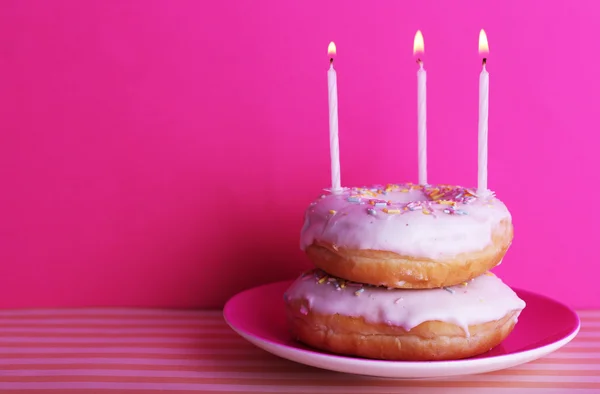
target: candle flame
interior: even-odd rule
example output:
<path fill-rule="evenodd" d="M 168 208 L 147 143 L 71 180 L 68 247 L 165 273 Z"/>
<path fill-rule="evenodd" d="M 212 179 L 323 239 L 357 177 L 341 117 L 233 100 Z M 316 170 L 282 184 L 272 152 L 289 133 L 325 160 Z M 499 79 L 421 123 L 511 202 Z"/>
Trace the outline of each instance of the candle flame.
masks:
<path fill-rule="evenodd" d="M 413 54 L 420 53 L 424 53 L 424 41 L 423 36 L 420 30 L 418 30 L 415 35 L 414 42 L 413 50 Z"/>
<path fill-rule="evenodd" d="M 483 28 L 480 32 L 479 39 L 479 53 L 482 54 L 488 54 L 489 52 L 489 48 L 488 43 L 487 36 Z"/>
<path fill-rule="evenodd" d="M 333 41 L 329 43 L 328 50 L 328 54 L 331 58 L 332 57 L 336 55 L 336 46 L 334 42 Z"/>

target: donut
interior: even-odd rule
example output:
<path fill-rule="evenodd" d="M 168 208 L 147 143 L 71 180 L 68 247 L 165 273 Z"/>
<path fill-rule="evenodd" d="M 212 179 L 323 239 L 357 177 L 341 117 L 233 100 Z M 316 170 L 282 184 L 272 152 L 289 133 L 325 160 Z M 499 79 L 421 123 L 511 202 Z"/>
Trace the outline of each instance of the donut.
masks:
<path fill-rule="evenodd" d="M 495 275 L 488 273 L 456 286 L 436 289 L 416 290 L 390 289 L 351 282 L 331 276 L 318 269 L 314 269 L 302 275 L 288 288 L 284 295 L 287 319 L 293 336 L 297 340 L 314 348 L 338 354 L 372 359 L 425 361 L 462 359 L 485 353 L 502 342 L 512 331 L 525 304 L 516 294 Z"/>
<path fill-rule="evenodd" d="M 501 262 L 513 239 L 513 227 L 510 213 L 505 205 L 490 192 L 487 196 L 477 196 L 474 191 L 460 186 L 436 185 L 391 184 L 360 188 L 348 188 L 339 193 L 323 195 L 307 208 L 301 235 L 300 246 L 315 266 L 335 276 L 349 280 L 379 286 L 410 289 L 436 288 L 455 285 L 469 280 L 486 272 Z"/>

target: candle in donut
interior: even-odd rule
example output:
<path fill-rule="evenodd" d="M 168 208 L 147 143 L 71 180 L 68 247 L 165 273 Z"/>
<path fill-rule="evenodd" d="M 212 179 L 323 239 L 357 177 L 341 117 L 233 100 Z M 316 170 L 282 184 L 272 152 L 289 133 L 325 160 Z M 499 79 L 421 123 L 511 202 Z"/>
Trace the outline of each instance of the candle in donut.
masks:
<path fill-rule="evenodd" d="M 333 66 L 334 58 L 336 54 L 336 47 L 334 42 L 330 42 L 328 49 L 328 54 L 330 58 L 330 66 L 328 72 L 328 91 L 329 113 L 330 141 L 331 171 L 332 182 L 331 191 L 333 193 L 338 193 L 342 190 L 341 186 L 340 163 L 339 156 L 338 118 L 337 76 L 336 72 Z"/>
<path fill-rule="evenodd" d="M 418 180 L 420 185 L 427 185 L 427 140 L 426 117 L 426 72 L 424 68 L 422 59 L 418 57 L 417 62 L 420 68 L 417 72 L 417 82 L 418 122 Z M 416 55 L 424 53 L 424 41 L 421 31 L 417 31 L 414 40 L 413 53 Z"/>
<path fill-rule="evenodd" d="M 489 74 L 486 68 L 487 61 L 486 57 L 489 52 L 489 48 L 486 33 L 482 28 L 479 38 L 479 53 L 484 56 L 482 63 L 482 70 L 480 74 L 479 91 L 479 111 L 478 134 L 478 195 L 484 195 L 488 193 L 487 178 L 488 146 L 488 123 L 489 101 Z"/>

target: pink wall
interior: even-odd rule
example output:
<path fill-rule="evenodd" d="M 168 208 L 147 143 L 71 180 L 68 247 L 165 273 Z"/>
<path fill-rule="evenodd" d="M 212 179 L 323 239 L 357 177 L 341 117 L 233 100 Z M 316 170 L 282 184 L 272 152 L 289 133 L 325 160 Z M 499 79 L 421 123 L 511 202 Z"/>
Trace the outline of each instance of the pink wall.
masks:
<path fill-rule="evenodd" d="M 598 248 L 598 169 L 600 165 L 598 121 L 600 5 L 597 1 L 374 1 L 252 1 L 61 1 L 4 0 L 0 5 L 0 307 L 103 305 L 218 306 L 235 292 L 262 283 L 291 277 L 309 265 L 297 246 L 305 206 L 329 184 L 326 74 L 328 41 L 337 42 L 342 180 L 345 185 L 416 180 L 416 67 L 412 54 L 412 39 L 417 28 L 424 32 L 428 83 L 430 181 L 476 185 L 478 31 L 485 27 L 490 41 L 490 185 L 513 211 L 517 238 L 498 272 L 509 284 L 548 294 L 577 307 L 600 307 Z"/>

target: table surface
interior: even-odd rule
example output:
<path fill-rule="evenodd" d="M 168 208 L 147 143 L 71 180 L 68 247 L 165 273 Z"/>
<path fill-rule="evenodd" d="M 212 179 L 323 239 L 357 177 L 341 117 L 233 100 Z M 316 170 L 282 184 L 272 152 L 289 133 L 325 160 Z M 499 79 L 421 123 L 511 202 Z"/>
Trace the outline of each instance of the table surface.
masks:
<path fill-rule="evenodd" d="M 515 368 L 484 374 L 441 379 L 395 380 L 357 376 L 321 370 L 281 359 L 251 345 L 231 330 L 223 320 L 221 311 L 197 311 L 138 309 L 49 309 L 43 310 L 0 310 L 0 392 L 83 393 L 110 393 L 121 391 L 132 394 L 158 390 L 162 393 L 188 392 L 333 393 L 517 393 L 600 393 L 600 311 L 578 311 L 582 321 L 581 331 L 569 345 L 544 358 Z"/>

